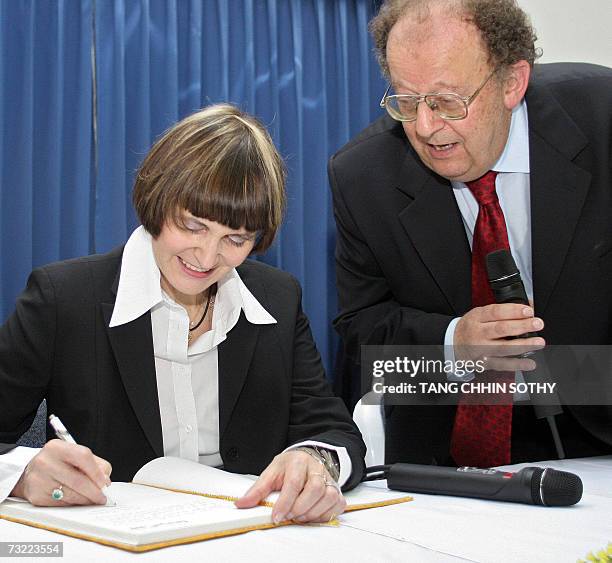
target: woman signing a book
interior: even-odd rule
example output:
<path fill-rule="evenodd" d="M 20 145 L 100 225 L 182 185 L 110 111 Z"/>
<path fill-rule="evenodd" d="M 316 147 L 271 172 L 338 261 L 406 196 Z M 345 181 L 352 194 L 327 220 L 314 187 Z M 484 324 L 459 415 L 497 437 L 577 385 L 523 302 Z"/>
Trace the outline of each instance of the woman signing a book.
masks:
<path fill-rule="evenodd" d="M 331 393 L 301 305 L 301 290 L 293 276 L 246 257 L 269 248 L 280 225 L 285 203 L 285 177 L 283 163 L 263 125 L 231 105 L 214 105 L 195 113 L 172 127 L 153 146 L 138 171 L 132 198 L 140 223 L 125 245 L 106 254 L 89 256 L 48 265 L 33 271 L 12 315 L 0 329 L 0 436 L 5 453 L 0 456 L 0 501 L 10 494 L 38 505 L 55 506 L 105 503 L 101 489 L 113 479 L 128 482 L 142 465 L 156 457 L 175 456 L 241 473 L 262 474 L 253 487 L 236 503 L 240 508 L 252 507 L 274 490 L 282 491 L 273 511 L 273 520 L 328 521 L 346 508 L 340 488 L 353 488 L 362 477 L 365 446 L 343 403 Z M 42 449 L 11 447 L 31 423 L 41 400 L 46 398 L 48 412 L 59 416 L 79 445 L 51 438 Z"/>

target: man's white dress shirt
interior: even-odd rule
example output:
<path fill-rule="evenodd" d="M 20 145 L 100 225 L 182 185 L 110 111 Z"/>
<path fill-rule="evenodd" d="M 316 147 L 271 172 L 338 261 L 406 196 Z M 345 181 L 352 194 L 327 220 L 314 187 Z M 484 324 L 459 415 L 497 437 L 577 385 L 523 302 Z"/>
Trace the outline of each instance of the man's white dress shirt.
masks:
<path fill-rule="evenodd" d="M 507 228 L 510 250 L 518 268 L 529 300 L 533 300 L 533 286 L 531 242 L 530 181 L 529 138 L 527 105 L 524 100 L 513 109 L 507 143 L 502 154 L 491 170 L 498 172 L 496 179 L 496 190 Z M 453 192 L 459 208 L 470 246 L 472 247 L 474 230 L 479 210 L 477 201 L 465 183 L 452 181 Z M 444 342 L 447 359 L 453 359 L 452 348 L 456 326 L 460 318 L 454 318 L 447 328 Z M 448 379 L 459 379 L 465 381 L 473 378 L 473 374 L 461 377 L 451 375 Z M 521 372 L 517 372 L 517 381 L 523 381 Z M 525 399 L 529 396 L 515 396 L 515 400 Z"/>

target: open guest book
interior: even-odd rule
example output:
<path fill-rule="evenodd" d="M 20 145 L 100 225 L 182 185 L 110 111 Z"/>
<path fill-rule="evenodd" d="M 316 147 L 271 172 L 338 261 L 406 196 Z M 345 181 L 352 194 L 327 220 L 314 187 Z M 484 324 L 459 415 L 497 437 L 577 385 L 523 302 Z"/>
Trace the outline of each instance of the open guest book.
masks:
<path fill-rule="evenodd" d="M 279 493 L 273 493 L 259 506 L 249 509 L 237 509 L 232 502 L 242 496 L 253 483 L 256 477 L 234 474 L 191 461 L 173 457 L 162 457 L 149 462 L 138 471 L 131 483 L 115 482 L 109 487 L 109 492 L 117 506 L 38 507 L 22 501 L 6 500 L 0 504 L 0 518 L 135 552 L 146 551 L 178 544 L 194 542 L 261 529 L 276 527 L 271 520 L 272 506 Z M 402 493 L 360 485 L 354 490 L 344 494 L 347 504 L 347 511 L 371 508 L 405 502 L 413 499 Z M 287 521 L 278 525 L 287 525 L 293 522 Z"/>

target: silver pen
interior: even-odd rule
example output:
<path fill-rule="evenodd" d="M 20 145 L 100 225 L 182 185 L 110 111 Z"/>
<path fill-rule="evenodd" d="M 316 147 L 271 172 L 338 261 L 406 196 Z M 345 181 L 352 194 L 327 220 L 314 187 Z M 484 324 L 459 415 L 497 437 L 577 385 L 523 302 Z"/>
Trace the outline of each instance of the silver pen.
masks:
<path fill-rule="evenodd" d="M 77 443 L 64 425 L 58 417 L 52 414 L 49 417 L 49 422 L 55 433 L 57 438 L 68 443 L 77 445 Z M 116 502 L 112 500 L 108 493 L 108 486 L 103 486 L 101 490 L 107 499 L 106 506 L 116 506 Z"/>

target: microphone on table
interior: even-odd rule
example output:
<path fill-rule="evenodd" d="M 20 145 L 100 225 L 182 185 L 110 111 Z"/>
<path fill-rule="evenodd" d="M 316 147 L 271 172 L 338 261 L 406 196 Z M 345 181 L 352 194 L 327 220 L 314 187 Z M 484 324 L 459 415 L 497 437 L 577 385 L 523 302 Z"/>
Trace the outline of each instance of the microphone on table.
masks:
<path fill-rule="evenodd" d="M 544 506 L 571 506 L 580 501 L 583 491 L 583 485 L 579 476 L 569 472 L 532 466 L 523 468 L 516 472 L 464 467 L 459 468 L 401 463 L 370 467 L 366 468 L 366 473 L 371 474 L 363 480 L 387 479 L 387 488 L 408 492 L 445 495 L 521 503 Z"/>
<path fill-rule="evenodd" d="M 502 249 L 486 254 L 486 266 L 488 278 L 496 303 L 517 303 L 525 305 L 529 305 L 524 285 L 518 269 L 510 251 L 506 249 Z M 545 405 L 539 405 L 533 404 L 535 416 L 539 419 L 546 418 L 551 431 L 559 459 L 565 459 L 565 452 L 558 431 L 554 416 L 560 414 L 564 411 L 559 404 Z M 538 332 L 529 332 L 517 338 L 528 338 L 538 336 Z M 542 378 L 542 373 L 537 374 L 543 380 L 548 378 Z"/>

